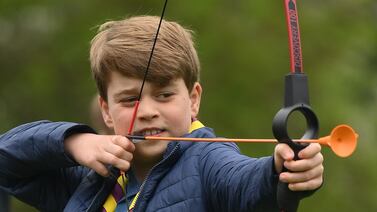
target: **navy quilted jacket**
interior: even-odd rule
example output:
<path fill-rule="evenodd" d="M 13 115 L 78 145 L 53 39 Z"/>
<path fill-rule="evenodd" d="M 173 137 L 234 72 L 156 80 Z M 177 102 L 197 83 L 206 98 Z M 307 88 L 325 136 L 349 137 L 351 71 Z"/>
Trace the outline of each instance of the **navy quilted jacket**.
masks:
<path fill-rule="evenodd" d="M 240 154 L 238 147 L 233 143 L 207 143 L 173 142 L 170 143 L 162 161 L 152 168 L 142 189 L 134 211 L 158 211 L 162 212 L 175 211 L 183 212 L 188 211 L 278 211 L 275 198 L 276 192 L 277 177 L 274 172 L 272 157 L 255 159 Z M 110 177 L 104 178 L 87 168 L 80 166 L 65 153 L 63 143 L 65 138 L 73 133 L 88 132 L 94 132 L 87 126 L 73 123 L 40 121 L 20 126 L 0 136 L 0 188 L 33 206 L 43 211 L 100 211 L 103 203 L 111 191 L 117 177 L 118 170 L 113 169 Z M 210 128 L 201 128 L 186 136 L 191 137 L 216 137 Z"/>

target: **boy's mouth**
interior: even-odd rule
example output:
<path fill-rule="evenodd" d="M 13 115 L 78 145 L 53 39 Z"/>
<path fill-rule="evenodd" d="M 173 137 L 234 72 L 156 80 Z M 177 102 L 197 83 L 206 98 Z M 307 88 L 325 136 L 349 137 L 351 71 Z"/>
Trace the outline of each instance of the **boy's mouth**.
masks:
<path fill-rule="evenodd" d="M 143 129 L 135 132 L 134 135 L 145 136 L 159 136 L 164 132 L 166 131 L 164 129 L 154 128 L 145 128 L 147 129 Z"/>

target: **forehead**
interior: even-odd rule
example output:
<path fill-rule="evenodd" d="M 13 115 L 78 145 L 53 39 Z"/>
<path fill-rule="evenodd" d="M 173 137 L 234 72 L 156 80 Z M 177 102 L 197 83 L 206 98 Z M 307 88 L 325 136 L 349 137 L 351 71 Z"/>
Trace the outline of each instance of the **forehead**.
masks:
<path fill-rule="evenodd" d="M 131 92 L 140 91 L 143 81 L 143 79 L 139 78 L 126 76 L 121 74 L 117 72 L 111 72 L 110 74 L 108 86 L 108 92 L 111 93 L 122 91 L 129 91 Z M 145 86 L 151 87 L 153 89 L 157 89 L 167 87 L 173 87 L 182 86 L 182 85 L 186 87 L 183 78 L 176 78 L 169 80 L 163 80 L 162 82 L 158 80 L 149 80 L 148 77 L 145 83 Z"/>

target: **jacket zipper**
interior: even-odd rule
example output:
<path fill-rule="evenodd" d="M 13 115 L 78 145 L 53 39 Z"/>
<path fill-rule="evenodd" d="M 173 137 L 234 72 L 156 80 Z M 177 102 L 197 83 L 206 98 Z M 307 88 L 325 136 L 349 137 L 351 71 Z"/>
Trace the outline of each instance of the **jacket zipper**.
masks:
<path fill-rule="evenodd" d="M 148 179 L 154 168 L 158 166 L 164 162 L 172 156 L 177 150 L 179 146 L 179 143 L 178 143 L 165 159 L 162 160 L 158 163 L 153 166 L 149 171 L 145 179 L 140 187 L 139 191 L 139 193 L 140 191 L 139 196 L 135 203 L 134 208 L 135 210 L 137 205 L 138 201 L 142 196 L 142 194 L 144 186 L 148 180 Z M 133 212 L 135 212 L 134 210 Z"/>

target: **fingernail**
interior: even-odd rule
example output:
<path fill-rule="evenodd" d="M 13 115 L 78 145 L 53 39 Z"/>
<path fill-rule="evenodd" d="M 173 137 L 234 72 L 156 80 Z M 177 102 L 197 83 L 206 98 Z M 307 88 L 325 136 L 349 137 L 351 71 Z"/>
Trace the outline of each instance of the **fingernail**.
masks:
<path fill-rule="evenodd" d="M 291 160 L 293 158 L 292 154 L 286 153 L 288 154 L 286 154 L 284 159 L 287 161 L 287 160 Z"/>

